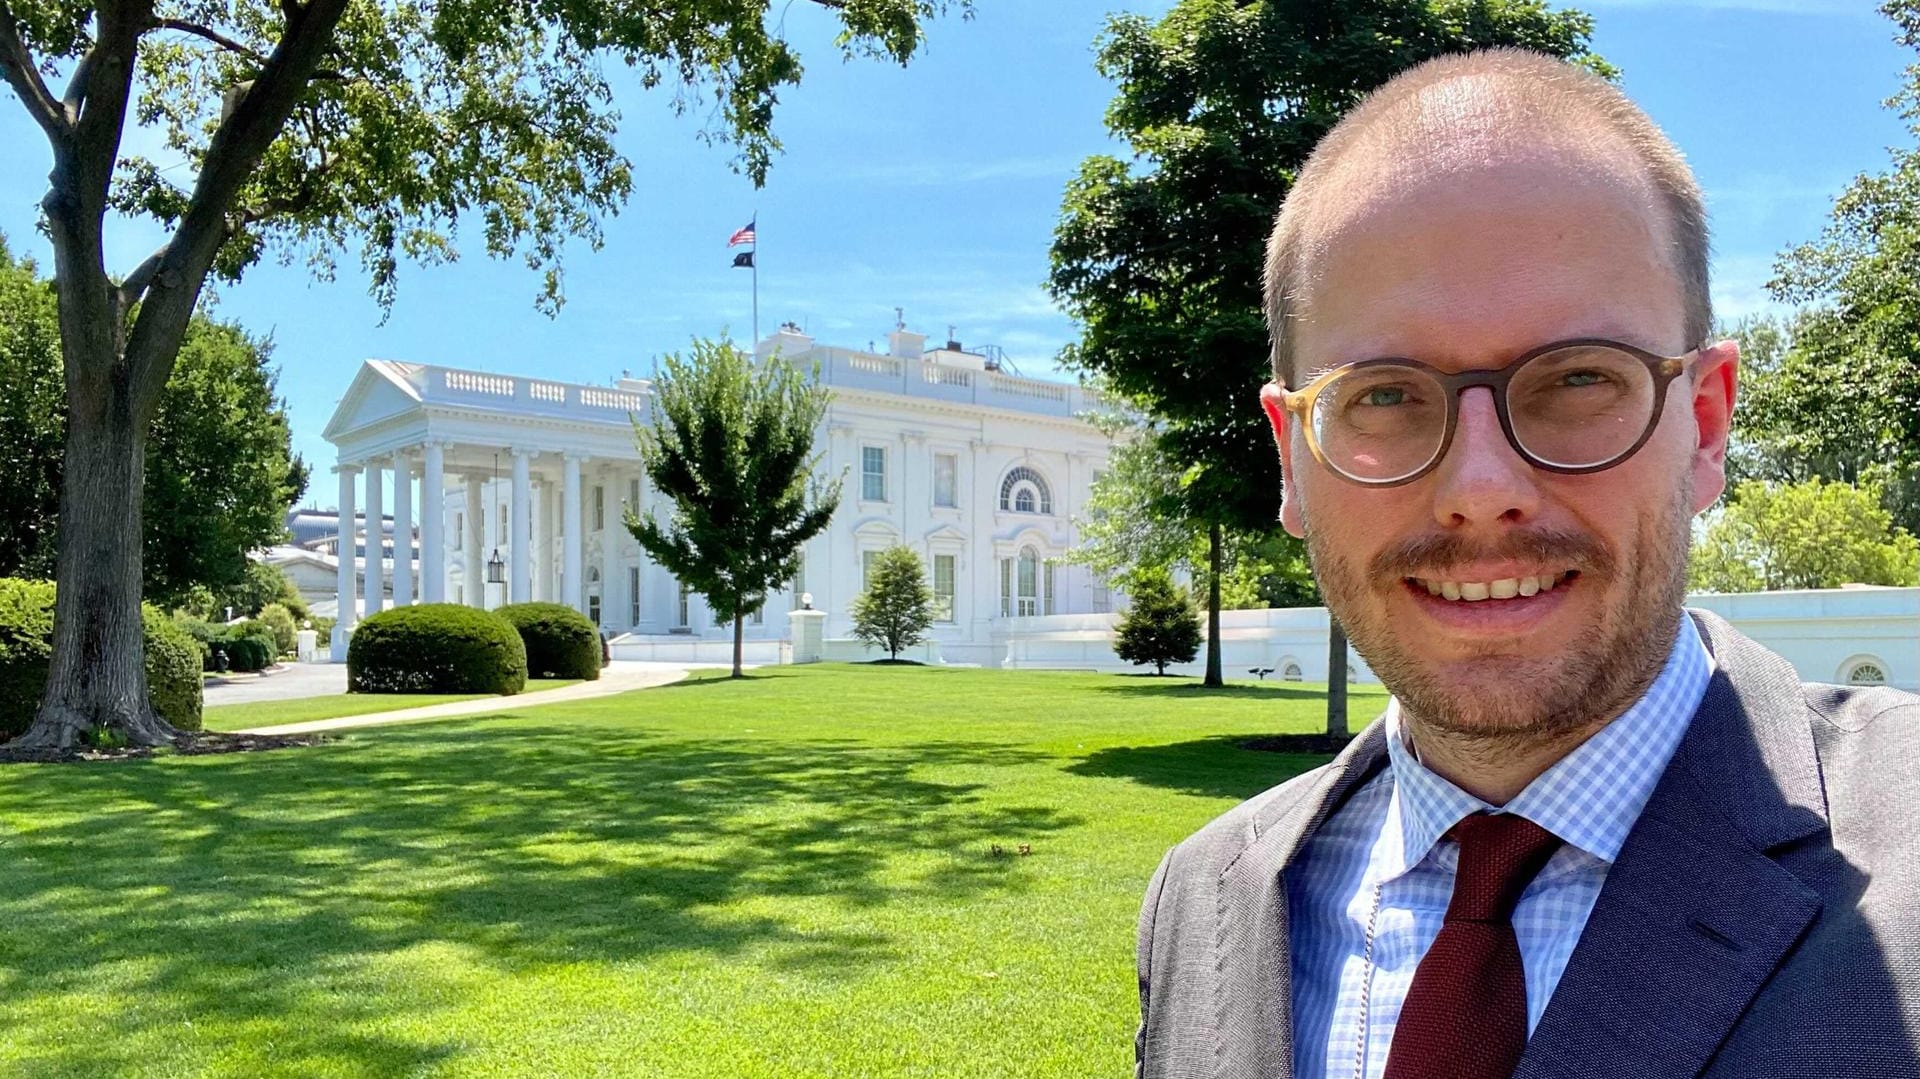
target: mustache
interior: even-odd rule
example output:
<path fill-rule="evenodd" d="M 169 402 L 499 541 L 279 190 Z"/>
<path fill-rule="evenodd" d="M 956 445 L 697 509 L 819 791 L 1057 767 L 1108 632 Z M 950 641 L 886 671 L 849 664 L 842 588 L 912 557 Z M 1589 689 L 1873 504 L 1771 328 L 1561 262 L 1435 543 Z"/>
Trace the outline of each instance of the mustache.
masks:
<path fill-rule="evenodd" d="M 1454 535 L 1428 535 L 1402 541 L 1377 552 L 1369 561 L 1370 578 L 1417 576 L 1478 561 L 1508 561 L 1537 562 L 1606 575 L 1614 569 L 1614 557 L 1598 539 L 1583 533 L 1551 529 L 1530 529 L 1511 533 L 1493 544 L 1479 543 Z"/>

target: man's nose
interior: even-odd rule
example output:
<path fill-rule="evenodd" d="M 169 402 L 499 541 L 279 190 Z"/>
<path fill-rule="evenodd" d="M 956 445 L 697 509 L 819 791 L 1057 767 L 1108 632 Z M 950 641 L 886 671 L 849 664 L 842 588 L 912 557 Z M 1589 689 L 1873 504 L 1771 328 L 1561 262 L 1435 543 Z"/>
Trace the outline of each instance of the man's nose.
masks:
<path fill-rule="evenodd" d="M 1539 495 L 1536 470 L 1519 456 L 1502 431 L 1491 388 L 1476 387 L 1463 391 L 1459 404 L 1459 416 L 1453 439 L 1436 471 L 1433 512 L 1439 524 L 1451 528 L 1520 523 L 1531 519 L 1538 511 Z"/>

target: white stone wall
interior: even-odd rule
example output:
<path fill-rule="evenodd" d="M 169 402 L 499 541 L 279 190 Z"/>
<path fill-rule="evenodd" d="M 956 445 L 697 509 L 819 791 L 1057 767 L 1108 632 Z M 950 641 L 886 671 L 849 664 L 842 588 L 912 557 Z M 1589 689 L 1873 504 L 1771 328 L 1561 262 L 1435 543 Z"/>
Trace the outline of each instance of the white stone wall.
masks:
<path fill-rule="evenodd" d="M 1720 614 L 1742 632 L 1791 661 L 1804 681 L 1843 682 L 1865 662 L 1880 668 L 1889 685 L 1920 692 L 1920 588 L 1847 588 L 1843 589 L 1741 594 L 1699 594 L 1688 596 L 1687 605 Z M 1290 663 L 1298 663 L 1304 681 L 1326 680 L 1328 623 L 1325 608 L 1222 611 L 1223 670 L 1227 679 L 1250 679 L 1249 668 L 1270 667 L 1283 673 Z M 1008 623 L 991 666 L 1101 670 L 1139 670 L 1112 653 L 1112 628 L 1119 615 L 1083 614 L 1018 620 Z M 1354 681 L 1378 682 L 1359 656 L 1350 649 L 1348 663 Z M 1204 649 L 1195 663 L 1168 668 L 1183 674 L 1204 674 Z"/>

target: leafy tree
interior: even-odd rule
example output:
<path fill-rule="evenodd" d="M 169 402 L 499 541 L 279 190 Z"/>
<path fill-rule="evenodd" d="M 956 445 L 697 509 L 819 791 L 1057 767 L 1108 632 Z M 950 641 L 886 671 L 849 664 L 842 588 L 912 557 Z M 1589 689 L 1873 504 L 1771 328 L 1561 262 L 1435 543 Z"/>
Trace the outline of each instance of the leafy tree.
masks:
<path fill-rule="evenodd" d="M 1198 653 L 1202 640 L 1200 623 L 1191 598 L 1175 586 L 1170 575 L 1162 569 L 1146 569 L 1132 575 L 1129 608 L 1117 624 L 1114 651 L 1119 658 L 1135 664 L 1154 664 L 1156 675 L 1164 675 L 1167 664 L 1191 662 Z"/>
<path fill-rule="evenodd" d="M 1784 486 L 1755 481 L 1743 482 L 1731 503 L 1714 514 L 1692 554 L 1690 585 L 1697 589 L 1726 592 L 1837 587 L 1847 583 L 1891 585 L 1920 585 L 1920 540 L 1893 525 L 1873 485 L 1857 486 L 1815 479 Z"/>
<path fill-rule="evenodd" d="M 1126 429 L 1109 454 L 1108 465 L 1092 486 L 1085 516 L 1075 520 L 1081 541 L 1068 557 L 1108 577 L 1126 591 L 1131 574 L 1143 568 L 1185 573 L 1204 583 L 1212 569 L 1209 557 L 1210 527 L 1191 515 L 1182 485 L 1199 471 L 1174 460 L 1151 425 Z M 1219 603 L 1223 610 L 1285 606 L 1313 606 L 1321 602 L 1307 562 L 1303 543 L 1275 526 L 1256 530 L 1224 529 Z"/>
<path fill-rule="evenodd" d="M 292 452 L 288 415 L 277 394 L 269 347 L 234 327 L 198 315 L 190 322 L 179 358 L 161 395 L 146 446 L 144 477 L 144 594 L 166 607 L 186 605 L 196 591 L 210 594 L 241 585 L 248 570 L 247 552 L 276 542 L 284 533 L 284 514 L 306 487 L 308 469 Z M 44 578 L 53 575 L 56 559 L 66 406 L 54 289 L 27 259 L 14 261 L 0 241 L 0 382 L 7 390 L 0 403 L 0 574 Z M 280 594 L 277 588 L 266 600 L 246 606 L 249 615 Z"/>
<path fill-rule="evenodd" d="M 561 252 L 571 237 L 598 245 L 600 216 L 615 211 L 631 189 L 631 166 L 615 148 L 612 70 L 624 64 L 642 87 L 674 86 L 676 110 L 699 106 L 713 119 L 707 136 L 738 143 L 742 169 L 759 184 L 779 144 L 770 127 L 779 90 L 800 80 L 802 67 L 765 0 L 664 0 L 651 4 L 505 4 L 458 0 L 349 4 L 348 0 L 241 0 L 227 5 L 161 0 L 0 0 L 0 75 L 47 137 L 54 163 L 42 211 L 54 255 L 69 404 L 55 642 L 46 698 L 24 744 L 70 746 L 82 731 L 110 726 L 138 745 L 169 741 L 174 732 L 147 707 L 140 665 L 141 493 L 146 433 L 209 274 L 232 280 L 265 255 L 304 260 L 325 274 L 355 245 L 379 301 L 391 304 L 400 257 L 431 263 L 456 257 L 455 227 L 475 219 L 490 255 L 522 258 L 544 278 L 540 302 L 550 312 L 561 303 Z M 812 0 L 842 23 L 841 49 L 905 62 L 919 46 L 921 21 L 962 0 Z M 161 247 L 118 279 L 108 276 L 103 243 L 108 211 L 153 217 L 170 233 Z M 188 169 L 120 153 L 128 119 L 155 129 Z M 31 154 L 12 153 L 7 167 L 36 168 Z M 64 72 L 67 85 L 57 93 L 47 79 Z"/>
<path fill-rule="evenodd" d="M 1158 422 L 1168 455 L 1189 469 L 1178 495 L 1186 518 L 1204 524 L 1208 535 L 1208 685 L 1221 685 L 1218 584 L 1228 528 L 1262 531 L 1275 528 L 1280 482 L 1278 460 L 1253 392 L 1268 379 L 1268 340 L 1262 314 L 1262 260 L 1273 215 L 1314 145 L 1361 96 L 1410 66 L 1437 55 L 1503 44 L 1581 60 L 1610 74 L 1586 49 L 1592 20 L 1581 12 L 1552 11 L 1536 0 L 1349 0 L 1338 4 L 1245 0 L 1181 0 L 1158 22 L 1134 14 L 1111 16 L 1098 45 L 1097 68 L 1120 85 L 1105 119 L 1110 132 L 1132 148 L 1132 162 L 1104 154 L 1087 158 L 1066 192 L 1051 254 L 1050 291 L 1082 325 L 1081 339 L 1062 353 L 1062 364 L 1096 379 Z"/>
<path fill-rule="evenodd" d="M 865 590 L 856 598 L 851 607 L 854 635 L 872 646 L 887 650 L 890 659 L 897 659 L 900 652 L 923 640 L 932 624 L 934 596 L 927 583 L 920 559 L 909 546 L 896 545 L 879 553 L 875 558 Z"/>
<path fill-rule="evenodd" d="M 840 482 L 814 479 L 813 436 L 826 411 L 828 394 L 777 354 L 758 364 L 723 337 L 717 341 L 695 340 L 690 357 L 665 356 L 653 388 L 654 425 L 636 425 L 642 465 L 656 490 L 673 504 L 670 520 L 663 526 L 650 511 L 644 519 L 627 509 L 626 526 L 653 559 L 705 599 L 716 617 L 734 622 L 733 677 L 741 677 L 744 617 L 763 606 L 767 593 L 799 572 L 802 544 L 826 527 L 839 503 Z"/>

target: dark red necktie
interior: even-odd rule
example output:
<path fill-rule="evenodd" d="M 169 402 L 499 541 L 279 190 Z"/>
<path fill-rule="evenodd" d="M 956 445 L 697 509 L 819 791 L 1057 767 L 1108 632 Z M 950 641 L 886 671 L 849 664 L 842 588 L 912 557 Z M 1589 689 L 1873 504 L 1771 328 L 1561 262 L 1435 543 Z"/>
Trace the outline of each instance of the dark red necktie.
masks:
<path fill-rule="evenodd" d="M 1523 966 L 1511 917 L 1521 893 L 1562 843 L 1558 837 L 1524 818 L 1508 814 L 1475 814 L 1460 821 L 1447 834 L 1460 844 L 1458 875 L 1441 931 L 1417 967 L 1398 1019 L 1384 1073 L 1386 1079 L 1511 1079 L 1527 1042 L 1527 1005 Z"/>

